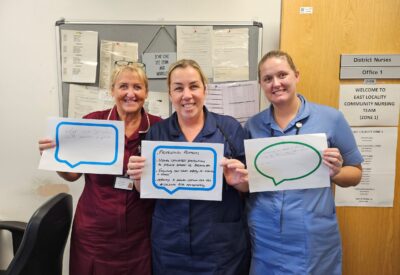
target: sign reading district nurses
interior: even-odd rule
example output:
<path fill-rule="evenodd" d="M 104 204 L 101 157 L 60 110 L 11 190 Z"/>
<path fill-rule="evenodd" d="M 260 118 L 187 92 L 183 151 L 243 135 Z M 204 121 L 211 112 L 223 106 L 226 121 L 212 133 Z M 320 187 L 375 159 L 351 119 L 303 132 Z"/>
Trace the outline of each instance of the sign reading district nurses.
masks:
<path fill-rule="evenodd" d="M 283 190 L 302 189 L 326 187 L 330 186 L 329 168 L 323 164 L 322 155 L 322 151 L 327 148 L 327 140 L 325 134 L 309 134 L 307 135 L 298 135 L 245 140 L 245 144 L 246 158 L 249 175 L 249 184 L 250 192 L 273 191 Z"/>
<path fill-rule="evenodd" d="M 220 201 L 222 200 L 222 177 L 223 171 L 220 165 L 223 155 L 223 144 L 207 143 L 172 142 L 150 141 L 142 141 L 142 156 L 146 157 L 146 161 L 141 180 L 141 198 L 185 199 Z"/>
<path fill-rule="evenodd" d="M 39 165 L 39 169 L 82 173 L 105 174 L 112 174 L 121 175 L 123 170 L 124 130 L 123 122 L 119 121 L 84 119 L 52 118 L 48 118 L 48 136 L 54 139 L 56 146 L 55 148 L 44 150 Z"/>

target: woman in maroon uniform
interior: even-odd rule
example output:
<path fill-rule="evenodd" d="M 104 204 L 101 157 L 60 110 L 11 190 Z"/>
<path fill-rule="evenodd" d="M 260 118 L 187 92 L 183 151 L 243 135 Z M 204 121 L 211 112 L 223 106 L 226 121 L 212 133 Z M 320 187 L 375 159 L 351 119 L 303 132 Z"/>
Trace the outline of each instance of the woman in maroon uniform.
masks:
<path fill-rule="evenodd" d="M 153 204 L 153 200 L 140 200 L 139 193 L 134 190 L 127 190 L 115 188 L 116 176 L 101 174 L 84 174 L 85 180 L 85 185 L 77 206 L 71 236 L 70 267 L 70 275 L 95 275 L 151 274 L 151 259 L 150 232 Z M 134 65 L 116 67 L 111 80 L 111 93 L 115 100 L 115 106 L 111 109 L 91 113 L 83 117 L 89 119 L 116 120 L 124 121 L 125 129 L 125 140 L 123 173 L 126 173 L 128 160 L 131 155 L 138 155 L 140 143 L 151 126 L 162 119 L 144 112 L 143 106 L 148 94 L 148 80 L 142 67 Z M 54 139 L 39 139 L 39 151 L 55 147 Z M 56 172 L 67 181 L 76 181 L 83 174 L 68 172 Z"/>

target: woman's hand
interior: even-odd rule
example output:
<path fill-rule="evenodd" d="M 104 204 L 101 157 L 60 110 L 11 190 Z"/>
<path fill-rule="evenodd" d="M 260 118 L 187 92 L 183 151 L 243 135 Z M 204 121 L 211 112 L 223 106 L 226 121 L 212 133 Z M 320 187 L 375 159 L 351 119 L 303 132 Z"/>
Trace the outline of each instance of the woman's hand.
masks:
<path fill-rule="evenodd" d="M 338 148 L 328 148 L 323 151 L 323 161 L 329 168 L 330 173 L 330 177 L 332 178 L 339 174 L 342 168 L 343 164 L 343 159 L 341 154 Z"/>
<path fill-rule="evenodd" d="M 226 182 L 230 185 L 234 187 L 238 190 L 242 192 L 247 192 L 249 191 L 248 180 L 248 172 L 243 163 L 236 159 L 228 159 L 224 157 L 221 162 L 221 166 L 223 166 L 223 171 Z"/>
<path fill-rule="evenodd" d="M 55 141 L 53 139 L 47 138 L 42 138 L 44 139 L 40 139 L 38 143 L 39 145 L 40 156 L 41 154 L 42 156 L 43 151 L 49 149 L 54 148 L 56 145 Z"/>
<path fill-rule="evenodd" d="M 138 192 L 140 192 L 140 183 L 141 177 L 145 163 L 146 158 L 141 156 L 131 156 L 129 159 L 127 166 L 127 174 L 128 174 L 130 178 L 134 180 L 135 187 Z"/>
<path fill-rule="evenodd" d="M 361 164 L 353 165 L 347 165 L 343 166 L 343 160 L 342 156 L 340 152 L 337 148 L 329 148 L 324 150 L 323 155 L 323 160 L 325 164 L 329 167 L 330 175 L 332 182 L 342 187 L 356 186 L 361 180 L 362 174 L 362 168 Z"/>
<path fill-rule="evenodd" d="M 49 138 L 44 138 L 39 140 L 39 147 L 40 155 L 42 155 L 43 151 L 49 149 L 56 147 L 56 144 L 54 140 Z M 69 172 L 65 172 L 57 171 L 57 174 L 64 179 L 71 182 L 75 181 L 80 178 L 82 174 L 80 173 Z"/>

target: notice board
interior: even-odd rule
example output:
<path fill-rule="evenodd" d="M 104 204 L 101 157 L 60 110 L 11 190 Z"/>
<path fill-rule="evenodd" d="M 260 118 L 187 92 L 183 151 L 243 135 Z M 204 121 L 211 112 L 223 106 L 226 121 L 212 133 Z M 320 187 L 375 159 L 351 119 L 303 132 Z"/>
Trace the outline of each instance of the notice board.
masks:
<path fill-rule="evenodd" d="M 62 81 L 62 49 L 61 36 L 62 30 L 87 31 L 93 31 L 98 33 L 98 48 L 101 40 L 132 42 L 138 43 L 138 61 L 142 61 L 142 53 L 173 52 L 177 52 L 176 35 L 177 26 L 212 26 L 212 30 L 225 29 L 248 29 L 248 52 L 249 80 L 257 80 L 257 65 L 262 53 L 262 34 L 263 27 L 261 23 L 253 21 L 249 22 L 159 22 L 147 21 L 143 22 L 133 21 L 70 21 L 63 19 L 56 22 L 57 61 L 59 92 L 59 104 L 60 116 L 67 116 L 68 109 L 69 89 L 71 82 Z M 149 78 L 149 91 L 155 90 L 160 91 L 168 91 L 165 78 L 158 79 Z M 99 87 L 99 73 L 100 67 L 98 64 L 97 68 L 96 79 L 94 83 L 78 83 L 88 86 Z M 97 60 L 100 60 L 100 49 L 97 52 Z M 211 84 L 213 79 L 208 79 Z"/>

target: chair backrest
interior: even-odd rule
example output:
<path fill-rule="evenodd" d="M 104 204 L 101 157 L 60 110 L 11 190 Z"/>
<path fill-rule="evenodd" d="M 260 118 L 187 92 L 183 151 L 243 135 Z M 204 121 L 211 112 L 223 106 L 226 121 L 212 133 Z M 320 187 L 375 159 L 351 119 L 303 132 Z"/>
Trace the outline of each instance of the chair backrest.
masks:
<path fill-rule="evenodd" d="M 71 224 L 72 218 L 72 196 L 65 193 L 60 193 L 49 200 L 39 207 L 29 220 L 20 245 L 5 274 L 10 275 L 62 275 L 62 267 L 63 255 Z"/>

